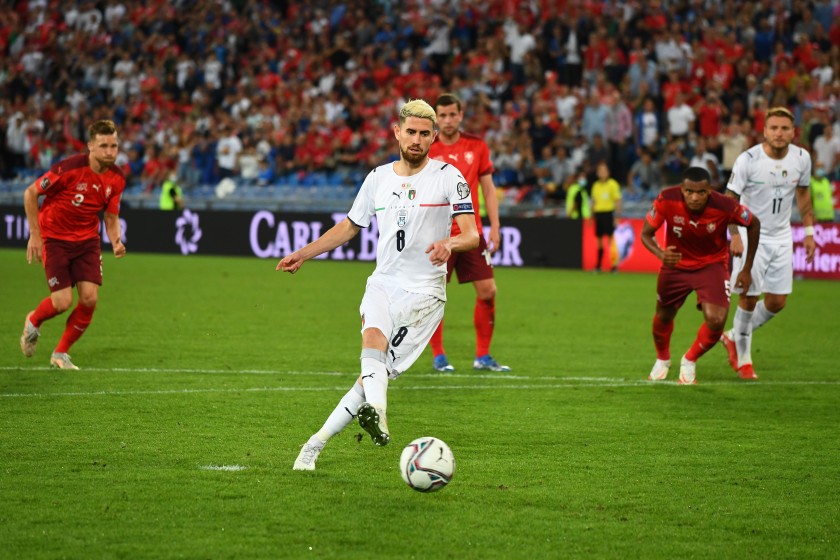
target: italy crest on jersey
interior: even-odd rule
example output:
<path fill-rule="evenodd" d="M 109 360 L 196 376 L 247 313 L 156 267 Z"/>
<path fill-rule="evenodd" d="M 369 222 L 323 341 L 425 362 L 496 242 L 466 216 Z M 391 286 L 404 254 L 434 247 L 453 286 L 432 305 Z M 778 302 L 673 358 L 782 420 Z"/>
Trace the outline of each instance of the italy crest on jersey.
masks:
<path fill-rule="evenodd" d="M 408 192 L 408 198 L 409 200 L 413 200 L 415 198 L 416 194 L 416 189 L 409 189 Z"/>

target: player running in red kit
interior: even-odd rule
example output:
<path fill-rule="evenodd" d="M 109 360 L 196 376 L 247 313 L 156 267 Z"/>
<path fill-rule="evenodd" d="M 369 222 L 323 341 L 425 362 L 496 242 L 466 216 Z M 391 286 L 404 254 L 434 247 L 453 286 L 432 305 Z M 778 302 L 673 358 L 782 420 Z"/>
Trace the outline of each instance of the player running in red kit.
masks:
<path fill-rule="evenodd" d="M 92 123 L 88 130 L 88 153 L 70 157 L 58 162 L 24 191 L 24 205 L 30 231 L 26 257 L 30 265 L 33 259 L 44 264 L 50 296 L 42 300 L 35 310 L 27 314 L 20 342 L 23 353 L 28 357 L 34 355 L 42 323 L 66 311 L 73 303 L 73 286 L 78 290 L 78 303 L 67 319 L 65 330 L 50 359 L 51 366 L 63 369 L 77 369 L 67 352 L 82 335 L 90 323 L 97 303 L 99 286 L 102 282 L 100 225 L 99 214 L 104 210 L 105 228 L 116 258 L 124 257 L 126 249 L 122 241 L 119 214 L 120 199 L 126 183 L 125 176 L 115 163 L 118 152 L 118 137 L 115 125 L 111 120 L 102 120 Z M 44 201 L 39 210 L 38 199 L 43 196 Z"/>

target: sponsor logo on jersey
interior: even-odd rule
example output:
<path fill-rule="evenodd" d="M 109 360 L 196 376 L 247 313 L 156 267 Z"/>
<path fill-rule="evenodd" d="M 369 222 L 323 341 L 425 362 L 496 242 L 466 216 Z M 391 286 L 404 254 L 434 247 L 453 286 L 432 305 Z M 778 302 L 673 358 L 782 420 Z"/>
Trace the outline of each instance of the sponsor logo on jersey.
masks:
<path fill-rule="evenodd" d="M 408 194 L 408 198 L 409 200 L 413 200 L 415 198 L 416 194 L 416 190 L 414 189 L 409 189 Z"/>
<path fill-rule="evenodd" d="M 698 227 L 699 223 L 700 223 L 698 219 L 698 221 L 695 221 L 689 220 L 689 224 L 694 227 Z"/>
<path fill-rule="evenodd" d="M 95 184 L 93 184 L 92 187 L 95 191 L 99 192 L 100 186 Z"/>
<path fill-rule="evenodd" d="M 41 190 L 47 190 L 50 186 L 51 183 L 49 177 L 44 177 L 41 182 L 40 185 Z"/>
<path fill-rule="evenodd" d="M 471 203 L 457 203 L 453 205 L 453 210 L 457 212 L 458 211 L 469 211 L 473 210 L 473 207 Z"/>
<path fill-rule="evenodd" d="M 57 277 L 51 277 L 48 281 L 48 285 L 51 287 L 53 287 L 59 284 L 59 281 Z"/>
<path fill-rule="evenodd" d="M 470 188 L 466 182 L 458 182 L 456 188 L 457 188 L 457 192 L 459 196 L 462 200 L 466 198 L 470 195 Z"/>
<path fill-rule="evenodd" d="M 453 160 L 457 162 L 458 160 L 458 154 L 448 154 L 448 157 Z"/>

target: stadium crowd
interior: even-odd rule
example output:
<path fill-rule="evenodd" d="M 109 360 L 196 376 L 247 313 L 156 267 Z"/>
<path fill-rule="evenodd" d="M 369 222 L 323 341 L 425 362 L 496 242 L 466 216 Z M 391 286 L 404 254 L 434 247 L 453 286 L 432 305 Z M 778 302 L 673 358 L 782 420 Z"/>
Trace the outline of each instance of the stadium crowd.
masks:
<path fill-rule="evenodd" d="M 840 177 L 840 2 L 791 0 L 675 0 L 656 2 L 593 0 L 474 1 L 410 0 L 284 2 L 263 0 L 21 0 L 0 6 L 0 136 L 3 178 L 35 175 L 59 159 L 85 149 L 84 131 L 90 122 L 108 117 L 118 124 L 122 145 L 121 164 L 135 189 L 150 192 L 174 175 L 185 188 L 229 178 L 258 185 L 277 183 L 358 185 L 368 168 L 399 157 L 389 131 L 401 104 L 416 96 L 432 102 L 441 92 L 454 92 L 463 99 L 470 131 L 483 135 L 491 147 L 497 185 L 517 201 L 560 202 L 565 189 L 586 175 L 591 185 L 596 163 L 605 160 L 629 199 L 651 197 L 664 185 L 673 184 L 690 161 L 707 167 L 721 188 L 738 153 L 759 141 L 767 108 L 781 104 L 795 112 L 799 144 L 811 150 L 815 165 L 833 180 Z"/>

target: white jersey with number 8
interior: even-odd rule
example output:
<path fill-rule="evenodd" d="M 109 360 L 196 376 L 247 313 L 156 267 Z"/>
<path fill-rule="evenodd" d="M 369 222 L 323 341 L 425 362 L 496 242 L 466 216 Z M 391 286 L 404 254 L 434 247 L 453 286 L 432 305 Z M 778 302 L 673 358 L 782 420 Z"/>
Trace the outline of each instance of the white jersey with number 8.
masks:
<path fill-rule="evenodd" d="M 436 266 L 431 263 L 426 251 L 433 242 L 450 237 L 452 217 L 461 214 L 474 214 L 469 187 L 460 172 L 453 166 L 431 158 L 428 163 L 419 173 L 409 176 L 396 175 L 392 163 L 377 167 L 368 174 L 348 214 L 348 219 L 361 228 L 370 226 L 372 217 L 376 215 L 379 232 L 376 267 L 371 277 L 382 275 L 409 292 L 431 295 L 445 301 L 446 297 L 446 263 Z"/>

